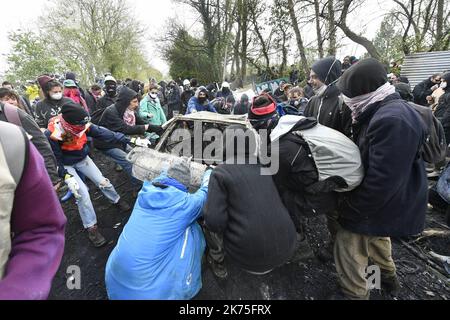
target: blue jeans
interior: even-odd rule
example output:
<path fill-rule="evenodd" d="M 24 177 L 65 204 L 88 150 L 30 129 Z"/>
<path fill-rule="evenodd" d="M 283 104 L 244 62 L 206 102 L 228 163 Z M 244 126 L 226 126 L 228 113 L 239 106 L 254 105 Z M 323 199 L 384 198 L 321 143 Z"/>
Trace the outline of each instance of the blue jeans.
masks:
<path fill-rule="evenodd" d="M 72 166 L 65 166 L 65 168 L 77 181 L 80 187 L 79 193 L 80 197 L 76 201 L 81 218 L 85 229 L 91 228 L 97 224 L 97 217 L 89 193 L 89 189 L 77 173 L 77 171 L 81 173 L 94 183 L 111 202 L 111 203 L 116 204 L 120 201 L 120 197 L 109 180 L 105 178 L 90 157 L 86 157 L 85 159 Z"/>
<path fill-rule="evenodd" d="M 122 167 L 127 175 L 131 178 L 131 183 L 132 181 L 133 186 L 138 186 L 142 184 L 143 183 L 133 177 L 132 172 L 132 165 L 126 158 L 128 154 L 128 153 L 118 148 L 113 148 L 115 149 L 101 150 L 102 153 L 111 158 L 114 162 Z"/>

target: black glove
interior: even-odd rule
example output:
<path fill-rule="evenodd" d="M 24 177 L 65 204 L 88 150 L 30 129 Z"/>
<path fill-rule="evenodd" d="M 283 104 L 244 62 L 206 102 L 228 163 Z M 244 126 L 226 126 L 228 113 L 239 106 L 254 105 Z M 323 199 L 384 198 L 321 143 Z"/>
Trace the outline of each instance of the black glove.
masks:
<path fill-rule="evenodd" d="M 147 128 L 147 132 L 152 133 L 154 133 L 158 135 L 158 136 L 162 136 L 163 132 L 164 134 L 164 129 L 161 127 L 163 126 L 149 125 L 148 130 Z"/>

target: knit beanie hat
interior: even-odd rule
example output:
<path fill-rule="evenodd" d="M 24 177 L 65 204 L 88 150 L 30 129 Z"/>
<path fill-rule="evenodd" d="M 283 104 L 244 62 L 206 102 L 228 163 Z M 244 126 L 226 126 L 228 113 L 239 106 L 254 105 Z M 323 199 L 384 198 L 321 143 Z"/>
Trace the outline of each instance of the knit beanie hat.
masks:
<path fill-rule="evenodd" d="M 90 121 L 90 117 L 86 110 L 80 105 L 70 100 L 62 106 L 61 110 L 61 114 L 64 120 L 68 123 L 72 125 L 85 125 Z"/>
<path fill-rule="evenodd" d="M 48 85 L 46 84 L 53 80 L 54 79 L 49 76 L 45 75 L 38 77 L 37 81 L 38 81 L 40 88 L 44 90 L 46 85 Z"/>
<path fill-rule="evenodd" d="M 326 58 L 319 60 L 313 64 L 311 68 L 317 75 L 320 81 L 325 84 L 328 85 L 332 83 L 338 79 L 341 75 L 342 71 L 342 66 L 341 62 L 334 57 L 331 56 Z"/>
<path fill-rule="evenodd" d="M 183 158 L 178 158 L 172 163 L 171 163 L 169 168 L 167 174 L 168 177 L 176 180 L 182 184 L 186 187 L 189 188 L 191 183 L 191 164 L 190 159 L 189 159 L 185 157 L 181 157 Z"/>
<path fill-rule="evenodd" d="M 379 88 L 388 82 L 387 73 L 385 67 L 377 60 L 373 58 L 368 58 L 349 68 L 340 79 L 337 86 L 343 94 L 349 98 L 353 98 L 359 96 L 374 92 Z"/>
<path fill-rule="evenodd" d="M 277 107 L 276 103 L 270 96 L 266 94 L 259 95 L 261 96 L 256 96 L 253 100 L 251 108 L 250 107 L 248 118 L 252 120 L 260 120 L 269 119 L 273 117 L 273 116 L 277 114 Z"/>

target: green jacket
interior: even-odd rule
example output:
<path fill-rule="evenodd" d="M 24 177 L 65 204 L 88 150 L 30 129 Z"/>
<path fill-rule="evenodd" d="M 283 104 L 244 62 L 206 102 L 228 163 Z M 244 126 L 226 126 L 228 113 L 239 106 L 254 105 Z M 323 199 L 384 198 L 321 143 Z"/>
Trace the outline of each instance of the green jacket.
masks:
<path fill-rule="evenodd" d="M 143 99 L 140 104 L 139 116 L 148 124 L 157 125 L 162 125 L 168 121 L 161 106 L 159 100 L 153 101 L 155 100 L 150 99 L 147 94 Z M 147 115 L 153 115 L 153 118 L 149 119 Z"/>

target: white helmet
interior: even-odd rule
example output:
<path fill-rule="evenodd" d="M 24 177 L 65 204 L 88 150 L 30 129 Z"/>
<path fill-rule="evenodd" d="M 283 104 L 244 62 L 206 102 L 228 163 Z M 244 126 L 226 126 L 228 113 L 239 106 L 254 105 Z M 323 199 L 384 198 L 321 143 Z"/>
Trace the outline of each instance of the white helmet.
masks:
<path fill-rule="evenodd" d="M 222 83 L 222 88 L 230 88 L 230 84 L 229 83 L 225 81 L 225 82 Z"/>
<path fill-rule="evenodd" d="M 190 85 L 190 81 L 187 79 L 183 81 L 183 86 L 185 86 Z"/>

